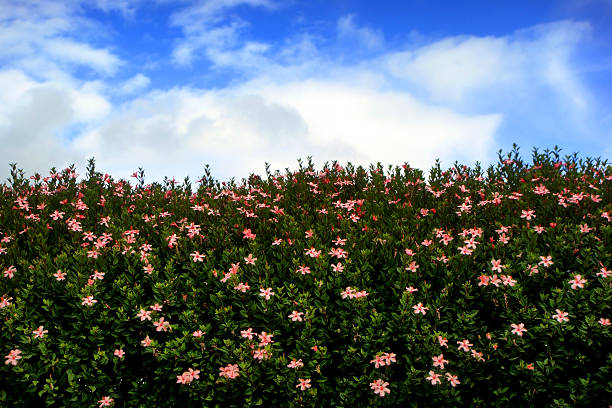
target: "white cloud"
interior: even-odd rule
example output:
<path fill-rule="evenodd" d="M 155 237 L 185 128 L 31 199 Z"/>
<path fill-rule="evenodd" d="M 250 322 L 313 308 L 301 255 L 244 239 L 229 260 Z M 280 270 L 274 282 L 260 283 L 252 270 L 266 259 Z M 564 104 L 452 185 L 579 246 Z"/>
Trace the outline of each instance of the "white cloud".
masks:
<path fill-rule="evenodd" d="M 518 31 L 508 36 L 490 37 L 461 36 L 446 38 L 414 50 L 409 50 L 390 53 L 381 58 L 383 64 L 391 75 L 425 91 L 427 95 L 437 102 L 453 104 L 464 104 L 482 96 L 483 92 L 492 96 L 491 88 L 499 95 L 518 95 L 528 93 L 534 89 L 545 86 L 571 102 L 573 108 L 585 110 L 588 102 L 587 92 L 573 72 L 571 57 L 579 42 L 589 35 L 590 27 L 588 23 L 562 21 L 554 23 L 540 25 Z"/>
<path fill-rule="evenodd" d="M 123 83 L 119 88 L 119 92 L 123 94 L 131 94 L 137 91 L 141 91 L 149 86 L 151 81 L 147 76 L 141 73 L 139 73 L 134 76 Z"/>
<path fill-rule="evenodd" d="M 356 40 L 359 44 L 364 46 L 369 49 L 375 49 L 381 47 L 384 43 L 384 36 L 380 30 L 376 30 L 366 27 L 358 27 L 354 22 L 354 15 L 347 15 L 340 18 L 337 23 L 338 34 L 341 39 Z"/>

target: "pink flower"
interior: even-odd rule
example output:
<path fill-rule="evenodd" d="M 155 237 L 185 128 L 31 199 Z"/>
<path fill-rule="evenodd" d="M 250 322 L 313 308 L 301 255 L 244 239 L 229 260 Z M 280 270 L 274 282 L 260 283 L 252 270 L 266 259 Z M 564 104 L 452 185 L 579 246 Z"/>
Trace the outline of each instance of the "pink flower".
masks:
<path fill-rule="evenodd" d="M 260 340 L 259 346 L 262 347 L 264 347 L 269 344 L 274 343 L 274 342 L 272 339 L 273 335 L 272 334 L 268 334 L 264 331 L 262 331 L 258 336 Z"/>
<path fill-rule="evenodd" d="M 156 331 L 167 331 L 169 327 L 170 329 L 170 323 L 167 321 L 163 321 L 165 320 L 164 317 L 161 317 L 158 322 L 153 322 L 154 326 L 156 326 Z"/>
<path fill-rule="evenodd" d="M 48 333 L 48 330 L 43 330 L 43 326 L 39 326 L 38 329 L 33 331 L 32 333 L 34 334 L 34 338 L 43 338 L 46 333 Z"/>
<path fill-rule="evenodd" d="M 429 373 L 429 377 L 425 378 L 430 381 L 431 381 L 432 385 L 435 385 L 440 383 L 440 374 L 436 374 L 434 371 L 430 370 Z"/>
<path fill-rule="evenodd" d="M 546 256 L 540 256 L 541 261 L 537 264 L 547 267 L 553 265 L 554 263 L 552 260 L 552 256 L 550 255 Z"/>
<path fill-rule="evenodd" d="M 440 369 L 444 369 L 445 362 L 446 363 L 448 363 L 448 361 L 444 359 L 443 353 L 438 356 L 436 356 L 432 357 L 434 367 L 440 367 Z"/>
<path fill-rule="evenodd" d="M 150 317 L 151 311 L 147 311 L 143 309 L 140 309 L 139 313 L 137 315 L 141 320 L 142 321 L 147 320 L 151 320 L 151 315 Z"/>
<path fill-rule="evenodd" d="M 604 278 L 606 278 L 612 276 L 612 271 L 607 270 L 605 267 L 603 267 L 599 270 L 601 271 L 596 273 L 597 276 L 601 276 Z"/>
<path fill-rule="evenodd" d="M 376 355 L 374 359 L 369 362 L 375 364 L 375 368 L 378 368 L 386 365 L 386 363 L 382 356 L 378 355 Z"/>
<path fill-rule="evenodd" d="M 298 380 L 299 382 L 296 386 L 296 388 L 300 388 L 303 391 L 311 387 L 310 382 L 312 381 L 309 379 L 303 379 L 299 378 Z"/>
<path fill-rule="evenodd" d="M 248 338 L 249 340 L 253 338 L 254 333 L 252 332 L 252 328 L 248 328 L 247 330 L 241 330 L 241 336 L 245 338 Z"/>
<path fill-rule="evenodd" d="M 584 288 L 584 284 L 588 281 L 585 279 L 584 280 L 580 274 L 578 274 L 574 276 L 574 279 L 570 280 L 569 283 L 571 284 L 571 288 L 573 289 L 580 288 Z"/>
<path fill-rule="evenodd" d="M 199 330 L 195 331 L 194 331 L 192 335 L 194 336 L 192 337 L 202 337 L 205 333 L 203 331 Z"/>
<path fill-rule="evenodd" d="M 438 336 L 439 345 L 442 347 L 448 347 L 447 343 L 448 341 L 447 339 L 442 337 L 443 336 Z"/>
<path fill-rule="evenodd" d="M 109 406 L 114 402 L 113 398 L 112 398 L 108 396 L 105 396 L 100 400 L 98 402 L 100 405 L 100 407 Z"/>
<path fill-rule="evenodd" d="M 225 377 L 231 379 L 237 378 L 239 375 L 239 369 L 237 364 L 229 364 L 225 367 L 220 367 L 220 371 L 219 376 Z"/>
<path fill-rule="evenodd" d="M 342 263 L 338 262 L 335 266 L 334 264 L 331 265 L 334 272 L 342 272 L 344 269 L 344 265 L 343 267 Z"/>
<path fill-rule="evenodd" d="M 303 320 L 301 316 L 301 315 L 305 314 L 302 312 L 298 312 L 294 310 L 288 317 L 292 319 L 292 321 L 299 321 L 301 322 Z"/>
<path fill-rule="evenodd" d="M 296 369 L 304 366 L 302 359 L 297 360 L 293 359 L 292 360 L 287 366 L 288 368 L 292 368 Z"/>
<path fill-rule="evenodd" d="M 249 254 L 247 258 L 246 256 L 244 259 L 247 264 L 255 265 L 255 263 L 257 260 L 257 258 L 253 258 L 253 255 L 251 254 Z"/>
<path fill-rule="evenodd" d="M 14 366 L 18 365 L 17 364 L 17 360 L 21 359 L 21 350 L 17 349 L 12 349 L 7 356 L 5 356 L 6 362 L 5 360 L 5 365 L 11 364 Z"/>
<path fill-rule="evenodd" d="M 244 293 L 250 289 L 250 287 L 249 285 L 242 282 L 241 282 L 236 286 L 235 285 L 234 289 L 243 293 Z"/>
<path fill-rule="evenodd" d="M 453 375 L 449 373 L 444 374 L 446 375 L 447 380 L 451 383 L 452 387 L 455 387 L 456 385 L 460 384 L 460 381 L 458 380 L 456 375 Z"/>
<path fill-rule="evenodd" d="M 551 316 L 559 322 L 565 322 L 569 321 L 568 314 L 567 312 L 564 312 L 559 309 L 556 309 L 557 314 Z"/>
<path fill-rule="evenodd" d="M 56 273 L 52 275 L 57 278 L 56 279 L 57 281 L 61 281 L 65 279 L 66 273 L 65 273 L 58 269 Z"/>
<path fill-rule="evenodd" d="M 114 351 L 114 355 L 121 359 L 124 357 L 125 353 L 122 349 L 115 349 Z"/>
<path fill-rule="evenodd" d="M 418 304 L 413 306 L 414 312 L 415 314 L 422 313 L 422 315 L 425 315 L 428 308 L 423 306 L 422 303 L 418 303 Z"/>
<path fill-rule="evenodd" d="M 604 326 L 608 326 L 611 325 L 610 319 L 606 318 L 600 318 L 599 323 Z"/>
<path fill-rule="evenodd" d="M 523 218 L 529 221 L 529 220 L 536 217 L 535 214 L 535 210 L 530 210 L 522 210 L 522 214 L 519 218 Z"/>
<path fill-rule="evenodd" d="M 203 262 L 205 255 L 201 254 L 197 251 L 195 251 L 189 255 L 193 258 L 193 262 Z"/>
<path fill-rule="evenodd" d="M 492 259 L 491 262 L 492 266 L 491 269 L 494 273 L 495 271 L 499 272 L 502 272 L 503 265 L 501 265 L 501 259 L 499 260 Z"/>
<path fill-rule="evenodd" d="M 255 239 L 256 235 L 251 232 L 251 229 L 244 229 L 242 233 L 243 233 L 243 239 Z"/>
<path fill-rule="evenodd" d="M 143 347 L 147 347 L 150 346 L 151 342 L 151 340 L 148 335 L 147 335 L 144 340 L 141 341 L 141 343 Z"/>
<path fill-rule="evenodd" d="M 96 301 L 93 296 L 87 296 L 83 298 L 82 299 L 82 305 L 92 306 L 93 304 L 97 303 L 97 299 Z"/>
<path fill-rule="evenodd" d="M 392 362 L 396 362 L 396 358 L 395 360 L 396 354 L 394 353 L 390 353 L 384 352 L 386 353 L 383 353 L 382 357 L 385 361 L 386 365 L 390 365 Z"/>
<path fill-rule="evenodd" d="M 525 332 L 528 330 L 524 328 L 524 324 L 522 323 L 518 324 L 518 325 L 513 323 L 511 326 L 513 328 L 512 333 L 522 337 L 523 336 L 523 332 Z"/>
<path fill-rule="evenodd" d="M 469 350 L 469 347 L 473 346 L 473 344 L 469 343 L 469 340 L 465 339 L 461 341 L 457 341 L 458 347 L 458 349 L 460 349 L 466 352 L 470 351 Z"/>
<path fill-rule="evenodd" d="M 390 393 L 390 389 L 386 387 L 390 384 L 387 382 L 385 382 L 381 379 L 379 379 L 374 382 L 370 384 L 371 389 L 373 389 L 375 394 L 379 394 L 381 398 L 382 397 L 386 396 L 384 395 Z"/>
<path fill-rule="evenodd" d="M 263 297 L 265 297 L 266 300 L 269 300 L 271 296 L 272 296 L 276 293 L 272 292 L 272 288 L 266 288 L 265 290 L 262 288 L 260 288 L 260 292 L 262 293 L 258 294 Z"/>

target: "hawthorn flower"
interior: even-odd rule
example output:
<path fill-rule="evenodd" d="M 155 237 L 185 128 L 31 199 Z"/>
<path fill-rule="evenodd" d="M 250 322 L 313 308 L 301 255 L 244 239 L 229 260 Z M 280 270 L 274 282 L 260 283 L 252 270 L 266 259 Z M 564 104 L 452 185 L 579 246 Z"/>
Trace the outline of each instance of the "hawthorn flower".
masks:
<path fill-rule="evenodd" d="M 239 368 L 237 364 L 228 364 L 227 366 L 218 368 L 220 371 L 219 376 L 225 377 L 231 379 L 237 378 L 239 375 Z"/>
<path fill-rule="evenodd" d="M 396 354 L 394 353 L 388 353 L 386 352 L 382 354 L 382 357 L 385 361 L 386 365 L 390 365 L 392 362 L 396 362 Z"/>
<path fill-rule="evenodd" d="M 518 325 L 513 323 L 511 326 L 513 328 L 512 333 L 517 335 L 521 337 L 523 336 L 523 332 L 525 332 L 528 330 L 524 328 L 524 324 L 522 323 L 518 324 Z"/>
<path fill-rule="evenodd" d="M 296 388 L 300 388 L 303 391 L 311 387 L 310 382 L 312 381 L 309 379 L 303 379 L 299 378 L 298 380 L 299 382 L 296 386 Z"/>
<path fill-rule="evenodd" d="M 552 260 L 552 256 L 550 255 L 546 256 L 540 256 L 540 260 L 541 259 L 538 265 L 542 265 L 546 267 L 553 265 L 554 263 Z"/>
<path fill-rule="evenodd" d="M 436 374 L 433 370 L 430 370 L 429 373 L 429 377 L 425 378 L 430 381 L 431 381 L 432 385 L 440 384 L 440 374 Z"/>
<path fill-rule="evenodd" d="M 381 379 L 379 379 L 374 382 L 370 384 L 371 389 L 373 389 L 375 394 L 379 394 L 381 398 L 382 397 L 386 396 L 384 395 L 390 393 L 390 389 L 386 387 L 390 384 L 387 382 L 385 382 Z"/>
<path fill-rule="evenodd" d="M 166 331 L 170 328 L 170 323 L 167 321 L 163 321 L 165 320 L 164 317 L 162 317 L 158 320 L 160 321 L 153 322 L 154 326 L 156 326 L 156 331 Z"/>
<path fill-rule="evenodd" d="M 147 311 L 143 309 L 140 309 L 139 313 L 135 316 L 138 317 L 142 320 L 141 321 L 147 320 L 151 320 L 151 315 L 150 317 L 151 311 Z"/>
<path fill-rule="evenodd" d="M 65 280 L 66 275 L 67 274 L 58 269 L 56 273 L 53 274 L 57 281 L 60 281 Z"/>
<path fill-rule="evenodd" d="M 461 384 L 456 375 L 453 375 L 447 372 L 445 375 L 448 381 L 451 383 L 452 387 L 454 387 L 459 384 Z"/>
<path fill-rule="evenodd" d="M 189 370 L 185 372 L 181 375 L 177 377 L 177 383 L 184 384 L 188 384 L 194 380 L 195 379 L 199 379 L 199 376 L 200 370 L 194 370 L 190 367 Z"/>
<path fill-rule="evenodd" d="M 301 322 L 303 320 L 301 316 L 305 313 L 301 312 L 298 312 L 294 310 L 291 314 L 287 316 L 293 320 L 291 321 L 299 321 Z"/>
<path fill-rule="evenodd" d="M 258 258 L 253 258 L 253 255 L 251 254 L 249 254 L 247 258 L 246 256 L 244 259 L 247 265 L 248 264 L 255 265 L 255 261 L 256 262 Z"/>
<path fill-rule="evenodd" d="M 109 406 L 114 402 L 113 398 L 112 398 L 108 396 L 103 396 L 101 400 L 98 401 L 100 407 Z"/>
<path fill-rule="evenodd" d="M 250 340 L 253 338 L 254 334 L 252 331 L 252 328 L 248 328 L 247 330 L 241 330 L 241 336 Z"/>
<path fill-rule="evenodd" d="M 436 356 L 432 357 L 434 367 L 440 367 L 440 369 L 444 369 L 445 362 L 446 363 L 448 363 L 448 361 L 444 359 L 443 353 L 438 356 Z"/>
<path fill-rule="evenodd" d="M 292 368 L 296 369 L 304 366 L 302 359 L 297 360 L 293 359 L 292 360 L 287 366 L 288 368 Z"/>
<path fill-rule="evenodd" d="M 461 341 L 457 341 L 458 347 L 458 349 L 468 352 L 470 347 L 474 345 L 470 343 L 469 344 L 469 340 L 465 339 Z"/>
<path fill-rule="evenodd" d="M 557 314 L 551 316 L 559 322 L 565 322 L 569 321 L 568 314 L 567 312 L 564 312 L 559 309 L 556 309 Z"/>
<path fill-rule="evenodd" d="M 192 257 L 193 262 L 203 262 L 205 257 L 205 255 L 199 253 L 198 251 L 195 251 L 189 255 Z"/>
<path fill-rule="evenodd" d="M 522 214 L 521 214 L 520 218 L 523 218 L 529 221 L 533 218 L 536 218 L 535 211 L 536 210 L 527 209 L 529 210 L 522 210 Z"/>
<path fill-rule="evenodd" d="M 259 337 L 260 341 L 259 345 L 260 347 L 264 347 L 269 344 L 274 343 L 273 339 L 271 338 L 275 335 L 269 334 L 268 334 L 264 331 L 261 332 L 261 333 L 257 335 Z"/>
<path fill-rule="evenodd" d="M 150 346 L 151 342 L 151 340 L 148 335 L 141 341 L 141 343 L 143 347 L 147 347 Z"/>
<path fill-rule="evenodd" d="M 342 263 L 338 262 L 335 266 L 334 264 L 331 265 L 334 272 L 342 272 L 344 269 L 344 265 L 343 267 Z"/>
<path fill-rule="evenodd" d="M 449 341 L 445 338 L 441 336 L 438 336 L 439 345 L 442 347 L 444 347 L 448 348 L 447 342 Z M 460 343 L 459 341 L 458 344 Z"/>
<path fill-rule="evenodd" d="M 491 261 L 492 266 L 491 269 L 494 273 L 495 271 L 499 272 L 502 272 L 502 268 L 505 266 L 501 265 L 501 259 L 497 260 L 493 259 Z"/>
<path fill-rule="evenodd" d="M 600 270 L 600 272 L 597 272 L 596 275 L 605 278 L 612 276 L 612 271 L 608 270 L 604 267 L 603 266 Z"/>
<path fill-rule="evenodd" d="M 234 289 L 243 293 L 244 293 L 250 289 L 250 287 L 249 285 L 242 282 L 241 282 L 236 286 L 235 285 Z"/>
<path fill-rule="evenodd" d="M 578 274 L 574 276 L 574 279 L 570 280 L 569 283 L 571 284 L 571 288 L 575 290 L 577 288 L 584 288 L 584 284 L 588 281 L 585 279 L 584 280 L 580 274 Z"/>
<path fill-rule="evenodd" d="M 97 303 L 97 299 L 96 301 L 92 295 L 82 298 L 82 305 L 91 306 L 96 303 Z"/>
<path fill-rule="evenodd" d="M 423 306 L 422 303 L 419 302 L 418 304 L 413 306 L 414 312 L 415 314 L 422 313 L 422 315 L 425 315 L 428 308 Z"/>
<path fill-rule="evenodd" d="M 374 359 L 369 362 L 375 364 L 375 368 L 378 368 L 386 365 L 386 362 L 382 356 L 378 355 L 376 355 Z"/>
<path fill-rule="evenodd" d="M 266 300 L 269 300 L 271 296 L 272 296 L 276 293 L 272 292 L 272 288 L 266 288 L 265 290 L 262 288 L 260 288 L 260 292 L 262 293 L 258 294 L 263 297 L 265 297 Z"/>
<path fill-rule="evenodd" d="M 44 330 L 43 326 L 39 326 L 38 329 L 34 330 L 32 333 L 34 334 L 34 338 L 43 338 L 46 333 L 48 333 L 48 330 Z"/>
<path fill-rule="evenodd" d="M 21 350 L 17 349 L 14 349 L 9 352 L 9 354 L 5 356 L 6 362 L 5 360 L 5 365 L 11 364 L 14 366 L 18 365 L 17 364 L 17 360 L 21 359 Z"/>

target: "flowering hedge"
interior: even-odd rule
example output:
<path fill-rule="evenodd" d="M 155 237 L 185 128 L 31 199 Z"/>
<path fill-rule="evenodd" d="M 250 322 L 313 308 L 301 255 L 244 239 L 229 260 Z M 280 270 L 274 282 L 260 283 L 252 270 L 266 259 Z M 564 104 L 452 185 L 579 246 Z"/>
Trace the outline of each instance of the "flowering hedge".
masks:
<path fill-rule="evenodd" d="M 455 165 L 444 172 L 437 164 L 425 182 L 422 171 L 408 167 L 342 167 L 334 162 L 317 171 L 309 160 L 295 172 L 267 172 L 266 180 L 253 175 L 242 183 L 213 181 L 207 168 L 195 189 L 188 179 L 145 185 L 143 170 L 134 173 L 134 185 L 97 172 L 92 158 L 81 182 L 73 167 L 27 178 L 14 164 L 0 201 L 0 352 L 5 359 L 0 368 L 0 406 L 232 407 L 253 406 L 365 407 L 388 406 L 607 406 L 612 400 L 611 281 L 612 273 L 612 167 L 599 159 L 578 159 L 577 155 L 560 157 L 558 149 L 533 152 L 532 163 L 524 163 L 516 148 L 488 169 Z"/>

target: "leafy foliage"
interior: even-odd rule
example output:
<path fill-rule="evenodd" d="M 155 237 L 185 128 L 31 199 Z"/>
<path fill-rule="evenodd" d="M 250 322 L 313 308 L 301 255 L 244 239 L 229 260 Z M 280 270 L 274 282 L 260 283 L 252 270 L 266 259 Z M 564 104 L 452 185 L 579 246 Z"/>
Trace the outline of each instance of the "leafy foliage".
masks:
<path fill-rule="evenodd" d="M 425 182 L 423 172 L 406 165 L 385 170 L 379 163 L 366 168 L 332 163 L 316 172 L 310 159 L 295 172 L 272 173 L 266 165 L 267 179 L 253 175 L 239 183 L 214 181 L 207 166 L 195 192 L 190 180 L 145 184 L 144 170 L 134 173 L 135 185 L 96 171 L 94 159 L 89 160 L 86 179 L 79 182 L 74 167 L 28 178 L 14 164 L 0 201 L 0 350 L 6 361 L 0 368 L 0 406 L 233 407 L 271 406 L 312 407 L 335 406 L 603 406 L 612 402 L 611 303 L 612 167 L 599 159 L 561 158 L 559 149 L 533 152 L 532 163 L 524 164 L 516 148 L 485 171 L 456 164 L 443 172 L 438 162 Z"/>

